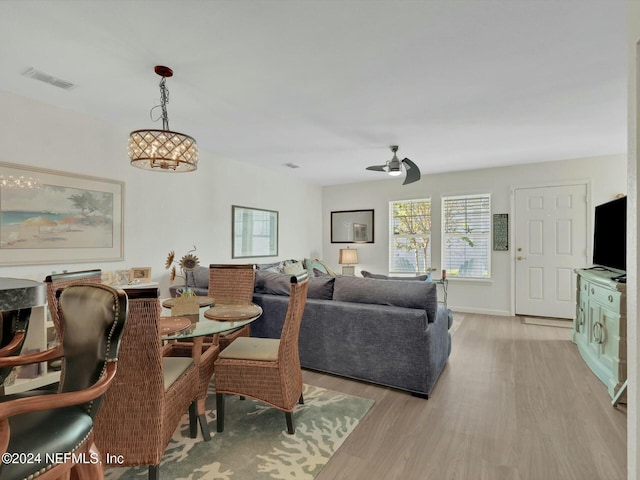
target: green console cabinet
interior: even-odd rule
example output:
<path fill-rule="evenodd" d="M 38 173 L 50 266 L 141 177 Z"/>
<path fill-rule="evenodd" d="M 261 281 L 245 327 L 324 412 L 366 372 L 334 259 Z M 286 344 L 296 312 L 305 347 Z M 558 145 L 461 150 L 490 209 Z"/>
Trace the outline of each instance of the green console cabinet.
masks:
<path fill-rule="evenodd" d="M 626 284 L 614 281 L 620 274 L 602 269 L 577 269 L 577 300 L 572 339 L 584 360 L 597 377 L 606 385 L 609 394 L 613 399 L 627 378 L 626 313 Z"/>

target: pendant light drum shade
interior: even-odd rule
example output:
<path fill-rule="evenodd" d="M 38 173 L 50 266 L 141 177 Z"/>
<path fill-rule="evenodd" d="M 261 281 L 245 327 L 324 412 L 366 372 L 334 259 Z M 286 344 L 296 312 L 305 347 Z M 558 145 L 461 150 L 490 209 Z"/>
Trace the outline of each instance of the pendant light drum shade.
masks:
<path fill-rule="evenodd" d="M 189 172 L 197 169 L 198 159 L 198 149 L 196 141 L 190 136 L 180 133 L 167 130 L 137 130 L 130 133 L 128 151 L 132 166 L 148 170 L 172 172 Z"/>
<path fill-rule="evenodd" d="M 153 129 L 136 130 L 130 133 L 128 145 L 128 153 L 131 165 L 141 169 L 165 172 L 188 172 L 196 170 L 199 156 L 197 144 L 193 137 L 170 130 L 166 105 L 169 101 L 169 94 L 166 84 L 166 78 L 173 77 L 173 72 L 168 66 L 154 66 L 155 73 L 162 77 L 160 84 L 161 104 L 155 107 L 161 109 L 161 115 L 163 130 Z"/>

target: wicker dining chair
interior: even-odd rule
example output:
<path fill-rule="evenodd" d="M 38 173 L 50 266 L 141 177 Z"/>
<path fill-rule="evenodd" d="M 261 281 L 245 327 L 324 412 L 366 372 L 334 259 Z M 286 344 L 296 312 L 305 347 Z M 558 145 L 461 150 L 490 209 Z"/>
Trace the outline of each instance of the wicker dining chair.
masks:
<path fill-rule="evenodd" d="M 198 367 L 190 357 L 165 357 L 160 335 L 158 322 L 161 310 L 158 288 L 130 288 L 126 290 L 129 300 L 129 316 L 127 328 L 122 339 L 118 372 L 111 387 L 104 398 L 102 407 L 96 419 L 95 440 L 99 450 L 110 454 L 104 461 L 119 459 L 124 463 L 112 464 L 118 466 L 131 466 L 148 465 L 148 476 L 150 480 L 157 480 L 159 476 L 159 465 L 163 454 L 184 413 L 189 409 L 192 437 L 195 437 L 195 401 L 198 394 Z"/>
<path fill-rule="evenodd" d="M 79 480 L 104 480 L 104 467 L 98 462 L 99 454 L 95 447 L 93 431 L 96 414 L 100 410 L 102 396 L 112 383 L 117 371 L 118 351 L 127 316 L 127 298 L 124 292 L 102 285 L 76 285 L 65 288 L 59 297 L 60 317 L 65 332 L 60 344 L 44 352 L 0 358 L 0 367 L 34 364 L 62 358 L 62 374 L 58 393 L 36 390 L 4 396 L 0 404 L 0 453 L 4 459 L 0 465 L 0 477 L 4 480 L 73 478 Z M 20 456 L 13 461 L 5 461 L 5 454 L 14 455 Z"/>
<path fill-rule="evenodd" d="M 211 264 L 209 268 L 209 276 L 208 295 L 214 299 L 216 305 L 233 304 L 251 304 L 253 297 L 255 278 L 255 265 L 251 264 Z M 231 342 L 240 337 L 250 337 L 250 327 L 248 325 L 238 329 L 219 335 L 218 340 L 221 351 L 228 347 Z"/>
<path fill-rule="evenodd" d="M 292 414 L 296 402 L 303 403 L 302 388 L 302 375 L 299 357 L 298 340 L 301 321 L 306 301 L 308 286 L 308 278 L 306 274 L 291 277 L 290 297 L 280 339 L 244 337 L 238 338 L 220 353 L 215 365 L 215 380 L 217 415 L 217 432 L 224 432 L 224 394 L 232 394 L 249 397 L 268 404 L 285 412 L 288 433 L 295 433 Z"/>
<path fill-rule="evenodd" d="M 76 271 L 50 275 L 45 278 L 45 282 L 47 287 L 47 301 L 49 312 L 55 328 L 56 334 L 58 339 L 62 339 L 62 328 L 59 317 L 58 300 L 56 293 L 58 290 L 72 284 L 102 284 L 102 271 L 99 269 Z"/>
<path fill-rule="evenodd" d="M 219 346 L 216 338 L 206 337 L 202 339 L 202 344 L 198 366 L 198 387 L 197 412 L 198 419 L 204 440 L 207 441 L 211 440 L 210 432 L 205 412 L 206 410 L 206 399 L 210 382 L 214 372 L 214 363 L 218 356 L 219 352 Z M 193 357 L 194 342 L 191 338 L 172 342 L 166 345 L 164 351 L 164 356 L 179 357 Z M 197 318 L 199 315 L 199 307 L 195 302 L 192 310 L 188 310 L 189 314 L 184 315 L 188 318 L 193 315 Z M 181 313 L 175 313 L 176 309 L 175 306 L 172 310 L 172 315 L 176 315 L 181 316 Z"/>

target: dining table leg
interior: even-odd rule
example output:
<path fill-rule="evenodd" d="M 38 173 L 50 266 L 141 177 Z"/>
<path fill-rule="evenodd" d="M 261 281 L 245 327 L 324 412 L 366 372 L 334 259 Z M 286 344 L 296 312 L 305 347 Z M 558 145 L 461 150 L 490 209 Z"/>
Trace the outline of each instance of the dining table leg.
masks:
<path fill-rule="evenodd" d="M 197 399 L 196 411 L 201 430 L 205 441 L 209 441 L 211 438 L 205 412 L 206 395 Z M 193 344 L 192 357 L 195 365 L 199 365 L 202 353 L 203 337 L 199 336 L 193 338 Z"/>

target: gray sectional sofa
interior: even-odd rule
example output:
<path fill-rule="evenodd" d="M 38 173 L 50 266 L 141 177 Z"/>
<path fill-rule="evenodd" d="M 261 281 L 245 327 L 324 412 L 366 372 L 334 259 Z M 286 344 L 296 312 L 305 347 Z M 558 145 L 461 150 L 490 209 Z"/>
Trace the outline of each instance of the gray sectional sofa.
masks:
<path fill-rule="evenodd" d="M 436 284 L 424 281 L 400 281 L 341 276 L 331 277 L 310 277 L 309 292 L 300 330 L 299 345 L 301 365 L 306 368 L 400 389 L 427 399 L 447 361 L 451 350 L 451 339 L 448 331 L 452 321 L 452 312 L 437 303 Z M 279 337 L 287 308 L 288 275 L 257 271 L 256 286 L 253 301 L 263 308 L 263 315 L 251 325 L 251 336 L 274 338 Z"/>
<path fill-rule="evenodd" d="M 306 368 L 403 390 L 424 398 L 428 397 L 448 359 L 451 349 L 451 338 L 448 331 L 452 322 L 452 311 L 438 304 L 436 285 L 428 281 L 406 281 L 340 276 L 310 276 L 308 296 L 300 330 L 299 345 L 301 365 Z M 263 308 L 263 315 L 251 325 L 251 335 L 256 337 L 279 338 L 287 309 L 290 275 L 257 270 L 253 301 Z M 208 268 L 200 267 L 195 273 L 194 291 L 206 296 Z"/>

